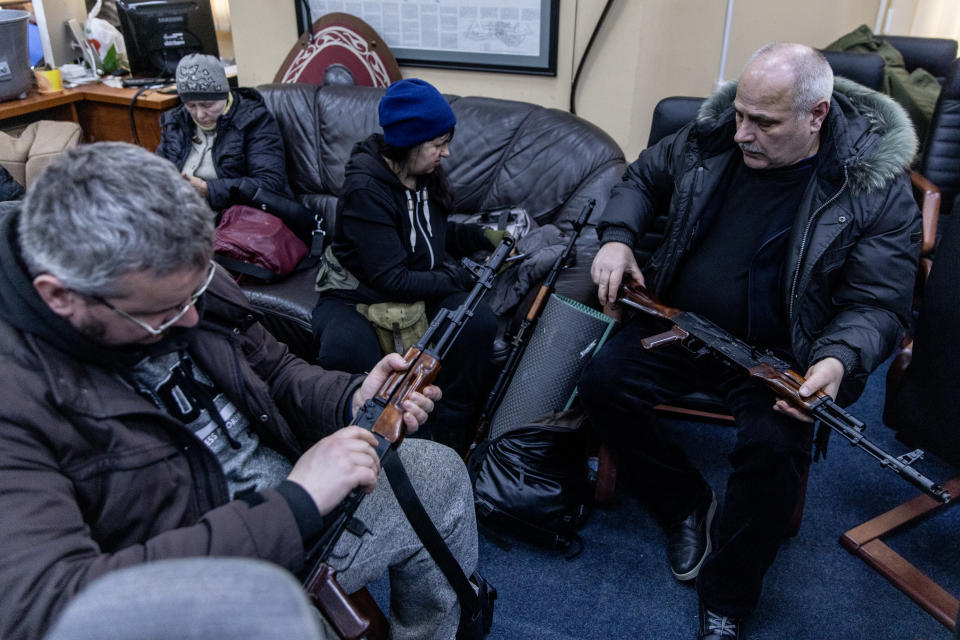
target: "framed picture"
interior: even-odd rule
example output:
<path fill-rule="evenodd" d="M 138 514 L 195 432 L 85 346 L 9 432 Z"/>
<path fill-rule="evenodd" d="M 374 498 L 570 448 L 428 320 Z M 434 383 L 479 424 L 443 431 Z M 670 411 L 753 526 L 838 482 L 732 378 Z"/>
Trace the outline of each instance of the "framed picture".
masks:
<path fill-rule="evenodd" d="M 328 12 L 344 12 L 352 14 L 366 22 L 381 36 L 400 65 L 420 66 L 531 74 L 556 75 L 559 0 L 310 0 L 309 4 L 314 21 Z"/>

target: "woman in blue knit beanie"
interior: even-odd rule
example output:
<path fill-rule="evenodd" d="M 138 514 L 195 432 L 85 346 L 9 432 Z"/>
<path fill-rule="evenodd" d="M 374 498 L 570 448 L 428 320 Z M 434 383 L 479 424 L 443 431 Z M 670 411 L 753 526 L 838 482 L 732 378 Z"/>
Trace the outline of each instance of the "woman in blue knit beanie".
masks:
<path fill-rule="evenodd" d="M 376 332 L 356 307 L 384 302 L 424 302 L 430 318 L 441 308 L 456 309 L 474 283 L 471 275 L 455 258 L 494 248 L 504 232 L 487 232 L 480 226 L 459 224 L 446 220 L 453 207 L 453 195 L 441 161 L 449 157 L 456 120 L 453 110 L 437 89 L 421 79 L 404 79 L 390 85 L 377 106 L 382 134 L 373 134 L 355 146 L 345 169 L 345 179 L 327 257 L 329 263 L 342 265 L 338 278 L 332 278 L 332 269 L 323 270 L 317 284 L 321 293 L 313 314 L 313 332 L 319 349 L 318 362 L 326 368 L 357 372 L 368 371 L 382 356 Z M 481 399 L 483 373 L 488 362 L 497 324 L 493 313 L 485 304 L 469 322 L 444 362 L 437 383 L 445 393 L 427 424 L 417 433 L 448 444 L 463 453 L 469 445 Z"/>

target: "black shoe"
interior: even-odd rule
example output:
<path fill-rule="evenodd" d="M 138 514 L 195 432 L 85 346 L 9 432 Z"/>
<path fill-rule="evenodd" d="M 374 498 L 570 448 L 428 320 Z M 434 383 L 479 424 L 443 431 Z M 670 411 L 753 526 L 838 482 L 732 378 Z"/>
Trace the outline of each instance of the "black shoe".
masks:
<path fill-rule="evenodd" d="M 735 618 L 723 616 L 707 610 L 701 602 L 699 609 L 699 631 L 698 640 L 743 640 L 745 636 L 743 629 L 743 621 Z"/>
<path fill-rule="evenodd" d="M 703 562 L 711 550 L 710 527 L 717 505 L 716 495 L 711 491 L 711 500 L 699 507 L 684 520 L 667 528 L 667 557 L 673 574 L 679 581 L 690 581 L 696 577 Z"/>

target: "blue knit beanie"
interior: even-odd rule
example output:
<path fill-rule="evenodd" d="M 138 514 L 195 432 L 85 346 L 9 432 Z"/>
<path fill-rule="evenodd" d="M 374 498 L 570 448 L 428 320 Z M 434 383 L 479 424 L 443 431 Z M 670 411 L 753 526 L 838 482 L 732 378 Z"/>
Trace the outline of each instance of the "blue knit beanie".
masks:
<path fill-rule="evenodd" d="M 435 138 L 454 128 L 456 121 L 454 113 L 446 100 L 435 87 L 420 79 L 402 79 L 390 85 L 380 101 L 378 110 L 380 125 L 383 129 L 385 143 L 395 147 L 410 147 Z"/>

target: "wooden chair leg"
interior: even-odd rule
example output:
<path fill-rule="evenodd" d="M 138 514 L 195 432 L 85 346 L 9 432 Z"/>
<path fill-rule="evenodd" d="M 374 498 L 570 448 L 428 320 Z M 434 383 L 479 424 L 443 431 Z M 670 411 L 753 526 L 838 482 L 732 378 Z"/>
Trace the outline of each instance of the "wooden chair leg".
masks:
<path fill-rule="evenodd" d="M 598 462 L 597 477 L 594 500 L 596 504 L 601 505 L 609 504 L 612 500 L 615 492 L 617 464 L 616 456 L 612 450 L 601 442 L 598 453 Z"/>
<path fill-rule="evenodd" d="M 883 537 L 911 524 L 917 523 L 948 506 L 954 506 L 960 503 L 957 498 L 960 493 L 960 475 L 945 483 L 945 487 L 954 498 L 947 506 L 926 495 L 920 495 L 879 516 L 844 533 L 839 540 L 841 545 L 887 579 L 948 629 L 954 629 L 957 623 L 960 604 L 957 599 L 915 566 L 897 553 L 884 542 Z"/>

